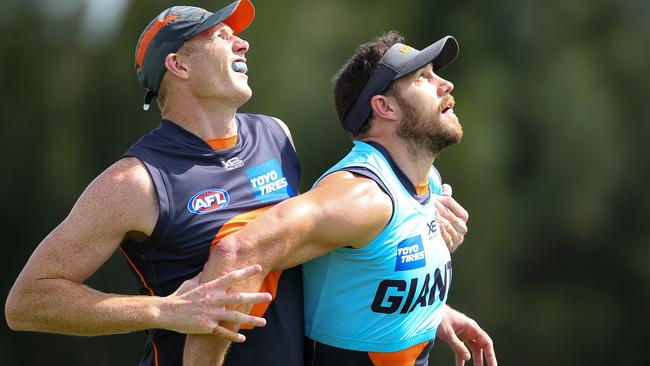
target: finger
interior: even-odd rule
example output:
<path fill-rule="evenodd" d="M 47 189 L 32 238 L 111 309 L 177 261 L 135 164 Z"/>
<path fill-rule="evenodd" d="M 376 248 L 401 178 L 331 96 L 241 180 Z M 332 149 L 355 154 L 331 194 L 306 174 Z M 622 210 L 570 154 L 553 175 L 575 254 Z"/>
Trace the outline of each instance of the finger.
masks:
<path fill-rule="evenodd" d="M 217 320 L 222 321 L 227 321 L 240 324 L 246 324 L 258 327 L 262 327 L 266 325 L 266 321 L 264 318 L 248 315 L 240 312 L 234 311 L 223 311 L 216 315 Z"/>
<path fill-rule="evenodd" d="M 489 349 L 484 349 L 485 356 L 487 363 L 488 366 L 497 366 L 497 361 L 495 352 L 493 348 L 487 348 Z"/>
<path fill-rule="evenodd" d="M 450 209 L 444 205 L 445 204 L 440 200 L 434 204 L 437 212 L 441 218 L 442 217 L 453 223 L 457 231 L 462 235 L 466 234 L 467 230 L 467 223 L 466 225 L 467 220 L 464 218 L 459 216 Z"/>
<path fill-rule="evenodd" d="M 467 211 L 452 197 L 442 196 L 436 200 L 453 213 L 457 217 L 464 221 L 468 221 L 469 215 Z"/>
<path fill-rule="evenodd" d="M 483 351 L 481 347 L 474 341 L 469 341 L 471 342 L 468 342 L 472 355 L 473 359 L 473 365 L 477 365 L 482 366 L 483 364 Z"/>
<path fill-rule="evenodd" d="M 465 360 L 457 354 L 455 354 L 455 365 L 458 366 L 464 366 L 465 364 Z"/>
<path fill-rule="evenodd" d="M 438 221 L 438 225 L 440 232 L 441 235 L 444 241 L 450 252 L 453 252 L 455 248 L 454 240 L 451 233 L 449 232 L 448 227 L 452 225 L 447 224 L 446 219 L 445 219 L 440 216 L 439 215 L 437 219 Z"/>
<path fill-rule="evenodd" d="M 223 327 L 217 324 L 213 329 L 212 334 L 216 336 L 227 340 L 236 343 L 243 343 L 247 338 L 243 335 L 235 332 L 229 329 Z"/>
<path fill-rule="evenodd" d="M 452 187 L 448 184 L 442 184 L 442 194 L 443 196 L 447 196 L 451 197 L 453 192 Z"/>
<path fill-rule="evenodd" d="M 446 228 L 449 233 L 454 239 L 456 241 L 463 242 L 464 237 L 467 233 L 467 227 L 465 223 L 457 218 L 453 217 L 449 219 L 445 218 L 446 219 L 445 224 Z"/>
<path fill-rule="evenodd" d="M 470 353 L 465 345 L 457 336 L 453 330 L 450 332 L 450 336 L 448 340 L 446 340 L 452 350 L 455 353 L 457 361 L 460 357 L 461 360 L 466 361 L 470 359 Z"/>
<path fill-rule="evenodd" d="M 230 287 L 235 283 L 247 278 L 249 278 L 261 272 L 263 268 L 259 265 L 252 265 L 242 269 L 236 270 L 228 273 L 210 282 L 215 286 L 226 288 Z"/>
<path fill-rule="evenodd" d="M 269 293 L 239 293 L 235 294 L 221 295 L 216 303 L 221 306 L 227 305 L 238 304 L 252 304 L 268 302 L 272 300 L 272 295 Z"/>
<path fill-rule="evenodd" d="M 456 231 L 455 236 L 459 236 L 462 237 L 467 234 L 467 226 L 466 221 L 462 218 L 456 215 L 450 210 L 446 207 L 440 203 L 436 204 L 437 213 L 439 213 L 439 217 L 441 217 L 448 221 L 453 226 L 453 230 Z"/>
<path fill-rule="evenodd" d="M 437 217 L 438 225 L 441 235 L 446 245 L 451 253 L 452 253 L 459 247 L 463 240 L 465 236 L 459 234 L 454 228 L 452 224 L 447 221 L 444 217 L 438 215 Z"/>
<path fill-rule="evenodd" d="M 485 358 L 488 366 L 497 366 L 496 354 L 495 353 L 493 343 L 490 337 L 483 331 L 477 339 L 477 343 L 484 353 Z"/>

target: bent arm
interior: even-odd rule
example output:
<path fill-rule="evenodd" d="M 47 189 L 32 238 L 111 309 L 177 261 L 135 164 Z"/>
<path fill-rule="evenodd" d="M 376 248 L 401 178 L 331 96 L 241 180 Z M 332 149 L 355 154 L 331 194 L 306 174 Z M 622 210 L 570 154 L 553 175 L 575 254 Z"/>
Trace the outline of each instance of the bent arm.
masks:
<path fill-rule="evenodd" d="M 258 291 L 266 274 L 273 270 L 289 268 L 344 246 L 360 247 L 371 241 L 382 231 L 389 221 L 392 214 L 392 201 L 372 180 L 343 171 L 334 173 L 324 179 L 312 190 L 304 194 L 285 201 L 272 208 L 238 232 L 223 239 L 215 245 L 202 274 L 203 282 L 239 266 L 256 263 L 262 264 L 263 269 L 262 273 L 237 287 L 239 291 Z M 184 365 L 219 365 L 223 360 L 228 342 L 209 336 L 188 336 L 184 356 Z M 231 329 L 238 329 L 238 324 L 223 324 Z M 239 307 L 238 310 L 249 312 L 250 308 Z"/>
<path fill-rule="evenodd" d="M 174 293 L 166 297 L 148 296 L 129 296 L 105 293 L 91 289 L 83 284 L 113 253 L 125 237 L 150 235 L 157 221 L 159 209 L 155 189 L 146 169 L 138 159 L 126 158 L 115 163 L 92 182 L 79 199 L 66 219 L 40 243 L 17 279 L 8 297 L 5 307 L 6 320 L 12 329 L 82 335 L 88 336 L 129 332 L 152 328 L 162 328 L 184 333 L 211 333 L 220 320 L 233 320 L 258 326 L 264 326 L 264 319 L 253 317 L 232 311 L 219 311 L 220 306 L 235 303 L 255 303 L 268 301 L 270 294 L 242 293 L 225 295 L 225 291 L 233 284 L 261 272 L 260 266 L 235 271 L 204 284 L 199 284 L 197 279 L 185 281 Z M 231 332 L 222 335 L 233 341 L 241 341 L 241 335 Z"/>
<path fill-rule="evenodd" d="M 128 332 L 149 327 L 156 322 L 158 298 L 141 296 L 125 296 L 103 293 L 86 287 L 82 283 L 104 263 L 116 249 L 127 232 L 138 231 L 149 234 L 154 226 L 158 210 L 152 185 L 144 169 L 137 160 L 131 158 L 118 161 L 94 180 L 80 197 L 66 219 L 41 242 L 21 272 L 9 294 L 5 309 L 7 322 L 12 329 L 83 335 L 95 335 Z"/>

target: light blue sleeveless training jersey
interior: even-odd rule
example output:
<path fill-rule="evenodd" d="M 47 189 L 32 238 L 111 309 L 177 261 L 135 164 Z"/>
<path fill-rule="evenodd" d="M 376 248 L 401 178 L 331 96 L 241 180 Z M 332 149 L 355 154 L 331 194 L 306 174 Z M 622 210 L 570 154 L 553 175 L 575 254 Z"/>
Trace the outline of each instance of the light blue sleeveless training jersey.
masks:
<path fill-rule="evenodd" d="M 305 333 L 307 337 L 327 345 L 351 350 L 373 352 L 392 352 L 401 350 L 434 338 L 442 316 L 442 308 L 446 301 L 451 281 L 451 264 L 449 252 L 439 232 L 435 217 L 436 212 L 432 199 L 425 206 L 416 201 L 403 186 L 383 155 L 373 147 L 363 142 L 355 141 L 351 152 L 318 180 L 333 172 L 354 167 L 362 167 L 370 170 L 383 182 L 393 201 L 393 215 L 385 229 L 372 241 L 360 249 L 346 247 L 336 250 L 303 265 L 303 275 L 305 306 Z M 432 171 L 429 178 L 431 193 L 441 194 L 441 184 L 439 176 Z"/>

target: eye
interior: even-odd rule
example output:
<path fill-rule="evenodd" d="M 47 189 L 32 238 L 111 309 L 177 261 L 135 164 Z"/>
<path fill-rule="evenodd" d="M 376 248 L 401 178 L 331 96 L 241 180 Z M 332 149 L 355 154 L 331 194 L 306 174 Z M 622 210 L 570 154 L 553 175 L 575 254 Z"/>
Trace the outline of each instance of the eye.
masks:
<path fill-rule="evenodd" d="M 424 74 L 422 74 L 418 76 L 417 80 L 420 81 L 427 81 L 430 79 Z"/>
<path fill-rule="evenodd" d="M 224 33 L 219 33 L 218 36 L 220 38 L 226 40 L 229 38 L 228 34 Z"/>

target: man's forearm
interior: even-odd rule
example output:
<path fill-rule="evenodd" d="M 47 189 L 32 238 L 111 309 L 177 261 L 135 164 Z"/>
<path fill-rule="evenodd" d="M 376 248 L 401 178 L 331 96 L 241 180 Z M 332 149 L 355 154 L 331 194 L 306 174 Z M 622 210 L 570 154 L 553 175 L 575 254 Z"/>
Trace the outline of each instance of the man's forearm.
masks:
<path fill-rule="evenodd" d="M 40 279 L 34 281 L 32 286 L 15 287 L 10 295 L 5 308 L 5 313 L 8 324 L 14 330 L 48 332 L 87 336 L 91 336 L 131 332 L 151 328 L 159 327 L 161 298 L 149 296 L 127 296 L 103 293 L 65 279 Z"/>
<path fill-rule="evenodd" d="M 183 357 L 184 366 L 222 365 L 225 355 L 231 342 L 221 337 L 214 336 L 223 331 L 222 327 L 235 332 L 239 330 L 240 324 L 229 322 L 220 322 L 218 327 L 213 331 L 214 335 L 201 335 L 191 334 L 187 336 Z M 204 283 L 238 267 L 256 262 L 255 256 L 250 255 L 249 248 L 239 241 L 236 233 L 223 239 L 211 249 L 209 258 L 201 275 L 200 282 Z M 264 278 L 271 269 L 271 263 L 267 262 L 262 267 L 262 272 L 257 276 L 252 277 L 233 286 L 229 292 L 258 292 Z M 229 306 L 228 309 L 246 313 L 250 311 L 252 305 L 238 304 Z"/>

